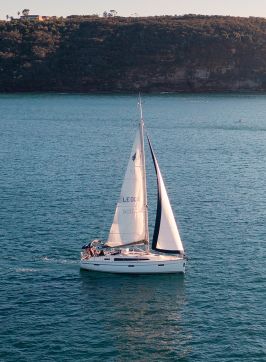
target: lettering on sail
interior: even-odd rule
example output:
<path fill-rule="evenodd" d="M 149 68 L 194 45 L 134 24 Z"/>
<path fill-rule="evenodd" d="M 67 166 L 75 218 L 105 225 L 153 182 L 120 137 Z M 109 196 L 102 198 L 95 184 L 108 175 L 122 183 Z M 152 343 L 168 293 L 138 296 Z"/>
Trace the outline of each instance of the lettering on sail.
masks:
<path fill-rule="evenodd" d="M 138 211 L 134 208 L 128 208 L 123 210 L 123 214 L 125 214 L 129 215 L 138 213 Z"/>
<path fill-rule="evenodd" d="M 139 201 L 140 200 L 136 197 L 130 196 L 124 196 L 120 198 L 120 203 L 135 203 Z"/>

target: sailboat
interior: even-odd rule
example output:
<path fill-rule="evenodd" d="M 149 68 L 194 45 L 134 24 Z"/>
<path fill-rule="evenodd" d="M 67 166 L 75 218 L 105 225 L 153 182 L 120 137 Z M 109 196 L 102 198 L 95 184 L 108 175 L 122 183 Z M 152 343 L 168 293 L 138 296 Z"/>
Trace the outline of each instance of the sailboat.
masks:
<path fill-rule="evenodd" d="M 147 136 L 149 146 L 157 178 L 157 206 L 156 217 L 151 248 L 149 240 L 148 213 L 146 174 L 144 144 L 144 124 L 141 100 L 139 98 L 140 116 L 140 120 L 131 152 L 118 202 L 116 206 L 113 222 L 111 226 L 108 238 L 106 242 L 96 239 L 84 246 L 81 254 L 80 267 L 83 269 L 102 272 L 136 274 L 185 273 L 187 259 L 184 253 L 184 249 L 172 210 L 158 162 L 151 144 L 149 137 Z"/>

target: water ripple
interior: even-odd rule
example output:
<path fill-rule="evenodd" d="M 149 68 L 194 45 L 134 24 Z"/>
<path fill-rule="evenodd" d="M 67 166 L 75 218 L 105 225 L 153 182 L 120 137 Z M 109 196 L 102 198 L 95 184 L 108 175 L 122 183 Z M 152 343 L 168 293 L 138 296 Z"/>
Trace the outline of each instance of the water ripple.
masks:
<path fill-rule="evenodd" d="M 78 264 L 80 248 L 85 242 L 96 237 L 106 238 L 112 219 L 137 122 L 136 96 L 106 95 L 24 95 L 0 95 L 0 239 L 1 243 L 0 286 L 0 360 L 4 362 L 45 361 L 160 361 L 261 362 L 266 360 L 265 327 L 265 281 L 265 217 L 266 95 L 156 95 L 144 97 L 145 118 L 178 221 L 189 259 L 186 277 L 178 276 L 128 276 L 81 272 Z M 148 155 L 147 162 L 150 220 L 151 233 L 155 217 L 156 185 L 151 160 Z"/>

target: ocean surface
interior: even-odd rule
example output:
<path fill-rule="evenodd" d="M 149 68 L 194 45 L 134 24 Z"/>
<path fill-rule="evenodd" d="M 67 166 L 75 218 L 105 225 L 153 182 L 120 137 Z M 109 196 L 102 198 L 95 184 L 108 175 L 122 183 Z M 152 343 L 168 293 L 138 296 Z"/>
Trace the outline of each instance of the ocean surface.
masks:
<path fill-rule="evenodd" d="M 114 275 L 80 271 L 79 260 L 81 245 L 96 237 L 107 238 L 138 121 L 137 95 L 1 94 L 0 99 L 0 243 L 1 247 L 0 272 L 0 362 L 41 361 L 210 361 L 218 362 L 266 361 L 266 114 L 266 95 L 179 95 L 167 94 L 143 96 L 145 123 L 162 171 L 189 260 L 186 275 L 142 276 Z M 154 225 L 156 201 L 156 179 L 149 154 L 147 160 L 150 217 L 149 221 L 151 235 Z"/>

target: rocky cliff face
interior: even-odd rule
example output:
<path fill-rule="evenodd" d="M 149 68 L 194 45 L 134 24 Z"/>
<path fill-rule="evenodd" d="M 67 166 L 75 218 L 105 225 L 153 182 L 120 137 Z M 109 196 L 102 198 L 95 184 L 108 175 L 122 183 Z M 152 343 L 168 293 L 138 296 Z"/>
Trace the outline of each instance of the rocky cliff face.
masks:
<path fill-rule="evenodd" d="M 182 17 L 113 18 L 82 17 L 41 22 L 34 22 L 14 20 L 10 22 L 0 22 L 0 91 L 59 91 L 82 92 L 103 92 L 107 91 L 122 92 L 126 91 L 161 92 L 245 91 L 266 91 L 266 20 L 259 18 L 210 17 L 202 16 L 184 16 Z"/>

